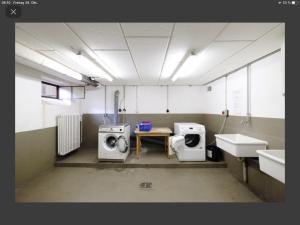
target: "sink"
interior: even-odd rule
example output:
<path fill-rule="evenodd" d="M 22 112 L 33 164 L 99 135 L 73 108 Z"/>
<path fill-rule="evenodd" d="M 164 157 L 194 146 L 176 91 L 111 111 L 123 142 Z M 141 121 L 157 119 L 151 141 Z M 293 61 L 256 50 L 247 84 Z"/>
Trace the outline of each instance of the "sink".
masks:
<path fill-rule="evenodd" d="M 258 157 L 258 153 L 255 151 L 261 149 L 265 149 L 268 144 L 268 142 L 251 137 L 245 135 L 237 134 L 215 134 L 217 146 L 230 154 L 236 157 Z"/>
<path fill-rule="evenodd" d="M 260 170 L 280 181 L 285 184 L 285 150 L 256 150 L 259 155 L 259 162 Z"/>

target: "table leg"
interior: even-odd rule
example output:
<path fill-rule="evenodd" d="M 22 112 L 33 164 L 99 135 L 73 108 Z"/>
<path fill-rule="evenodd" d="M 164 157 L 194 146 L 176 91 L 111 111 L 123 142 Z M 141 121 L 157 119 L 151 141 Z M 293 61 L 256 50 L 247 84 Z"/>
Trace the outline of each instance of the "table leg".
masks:
<path fill-rule="evenodd" d="M 136 158 L 139 159 L 139 150 L 140 146 L 139 148 L 140 142 L 140 140 L 139 135 L 136 135 Z"/>
<path fill-rule="evenodd" d="M 167 157 L 170 158 L 169 153 L 169 136 L 166 136 L 167 150 Z"/>
<path fill-rule="evenodd" d="M 140 156 L 142 148 L 141 135 L 139 138 L 139 159 L 140 157 Z"/>
<path fill-rule="evenodd" d="M 164 145 L 165 149 L 166 154 L 167 152 L 167 139 L 166 138 L 168 137 L 164 136 L 164 143 L 165 147 Z"/>
<path fill-rule="evenodd" d="M 141 137 L 139 137 L 139 151 L 140 149 L 139 153 L 141 150 L 142 146 Z"/>

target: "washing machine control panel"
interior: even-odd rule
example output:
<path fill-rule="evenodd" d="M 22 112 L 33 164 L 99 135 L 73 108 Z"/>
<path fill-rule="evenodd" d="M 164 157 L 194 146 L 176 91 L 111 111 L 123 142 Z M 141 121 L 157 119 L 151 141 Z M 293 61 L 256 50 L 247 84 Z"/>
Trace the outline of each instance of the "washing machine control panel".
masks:
<path fill-rule="evenodd" d="M 188 126 L 186 127 L 181 127 L 180 129 L 181 133 L 192 132 L 199 132 L 202 130 L 198 127 L 192 127 Z"/>
<path fill-rule="evenodd" d="M 123 133 L 124 131 L 124 127 L 102 127 L 99 129 L 99 132 L 116 133 Z"/>

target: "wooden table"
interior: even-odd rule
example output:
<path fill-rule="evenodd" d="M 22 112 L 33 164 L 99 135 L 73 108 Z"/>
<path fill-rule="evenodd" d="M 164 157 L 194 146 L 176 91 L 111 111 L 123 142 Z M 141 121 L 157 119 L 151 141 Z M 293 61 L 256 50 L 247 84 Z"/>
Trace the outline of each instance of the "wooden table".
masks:
<path fill-rule="evenodd" d="M 167 154 L 168 159 L 169 157 L 169 153 L 168 149 L 169 145 L 169 137 L 172 132 L 170 128 L 166 127 L 154 127 L 149 131 L 139 131 L 139 129 L 137 129 L 135 130 L 136 138 L 136 158 L 139 159 L 141 146 L 141 137 L 164 137 L 165 145 L 165 150 Z"/>

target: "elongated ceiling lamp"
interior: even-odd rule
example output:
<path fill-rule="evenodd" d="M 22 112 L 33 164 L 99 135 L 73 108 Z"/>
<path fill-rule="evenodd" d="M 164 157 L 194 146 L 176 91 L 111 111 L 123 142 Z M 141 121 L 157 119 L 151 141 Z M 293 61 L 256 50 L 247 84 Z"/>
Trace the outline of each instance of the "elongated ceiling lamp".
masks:
<path fill-rule="evenodd" d="M 204 54 L 204 52 L 201 52 L 199 55 L 198 52 L 195 50 L 189 50 L 185 55 L 178 65 L 174 71 L 172 77 L 171 75 L 171 79 L 174 83 L 179 77 L 185 76 L 189 74 L 193 71 L 194 71 L 197 66 L 199 65 L 201 58 L 203 58 Z"/>
<path fill-rule="evenodd" d="M 92 59 L 84 52 L 80 50 L 76 52 L 77 58 L 78 63 L 79 63 L 92 73 L 93 76 L 100 77 L 100 78 L 102 77 L 109 81 L 113 81 L 113 79 L 111 75 L 106 71 L 103 69 Z"/>
<path fill-rule="evenodd" d="M 60 73 L 81 81 L 83 76 L 79 73 L 45 56 L 35 51 L 20 44 L 16 42 L 15 45 L 15 54 L 18 56 L 26 59 L 33 62 L 51 69 Z"/>

